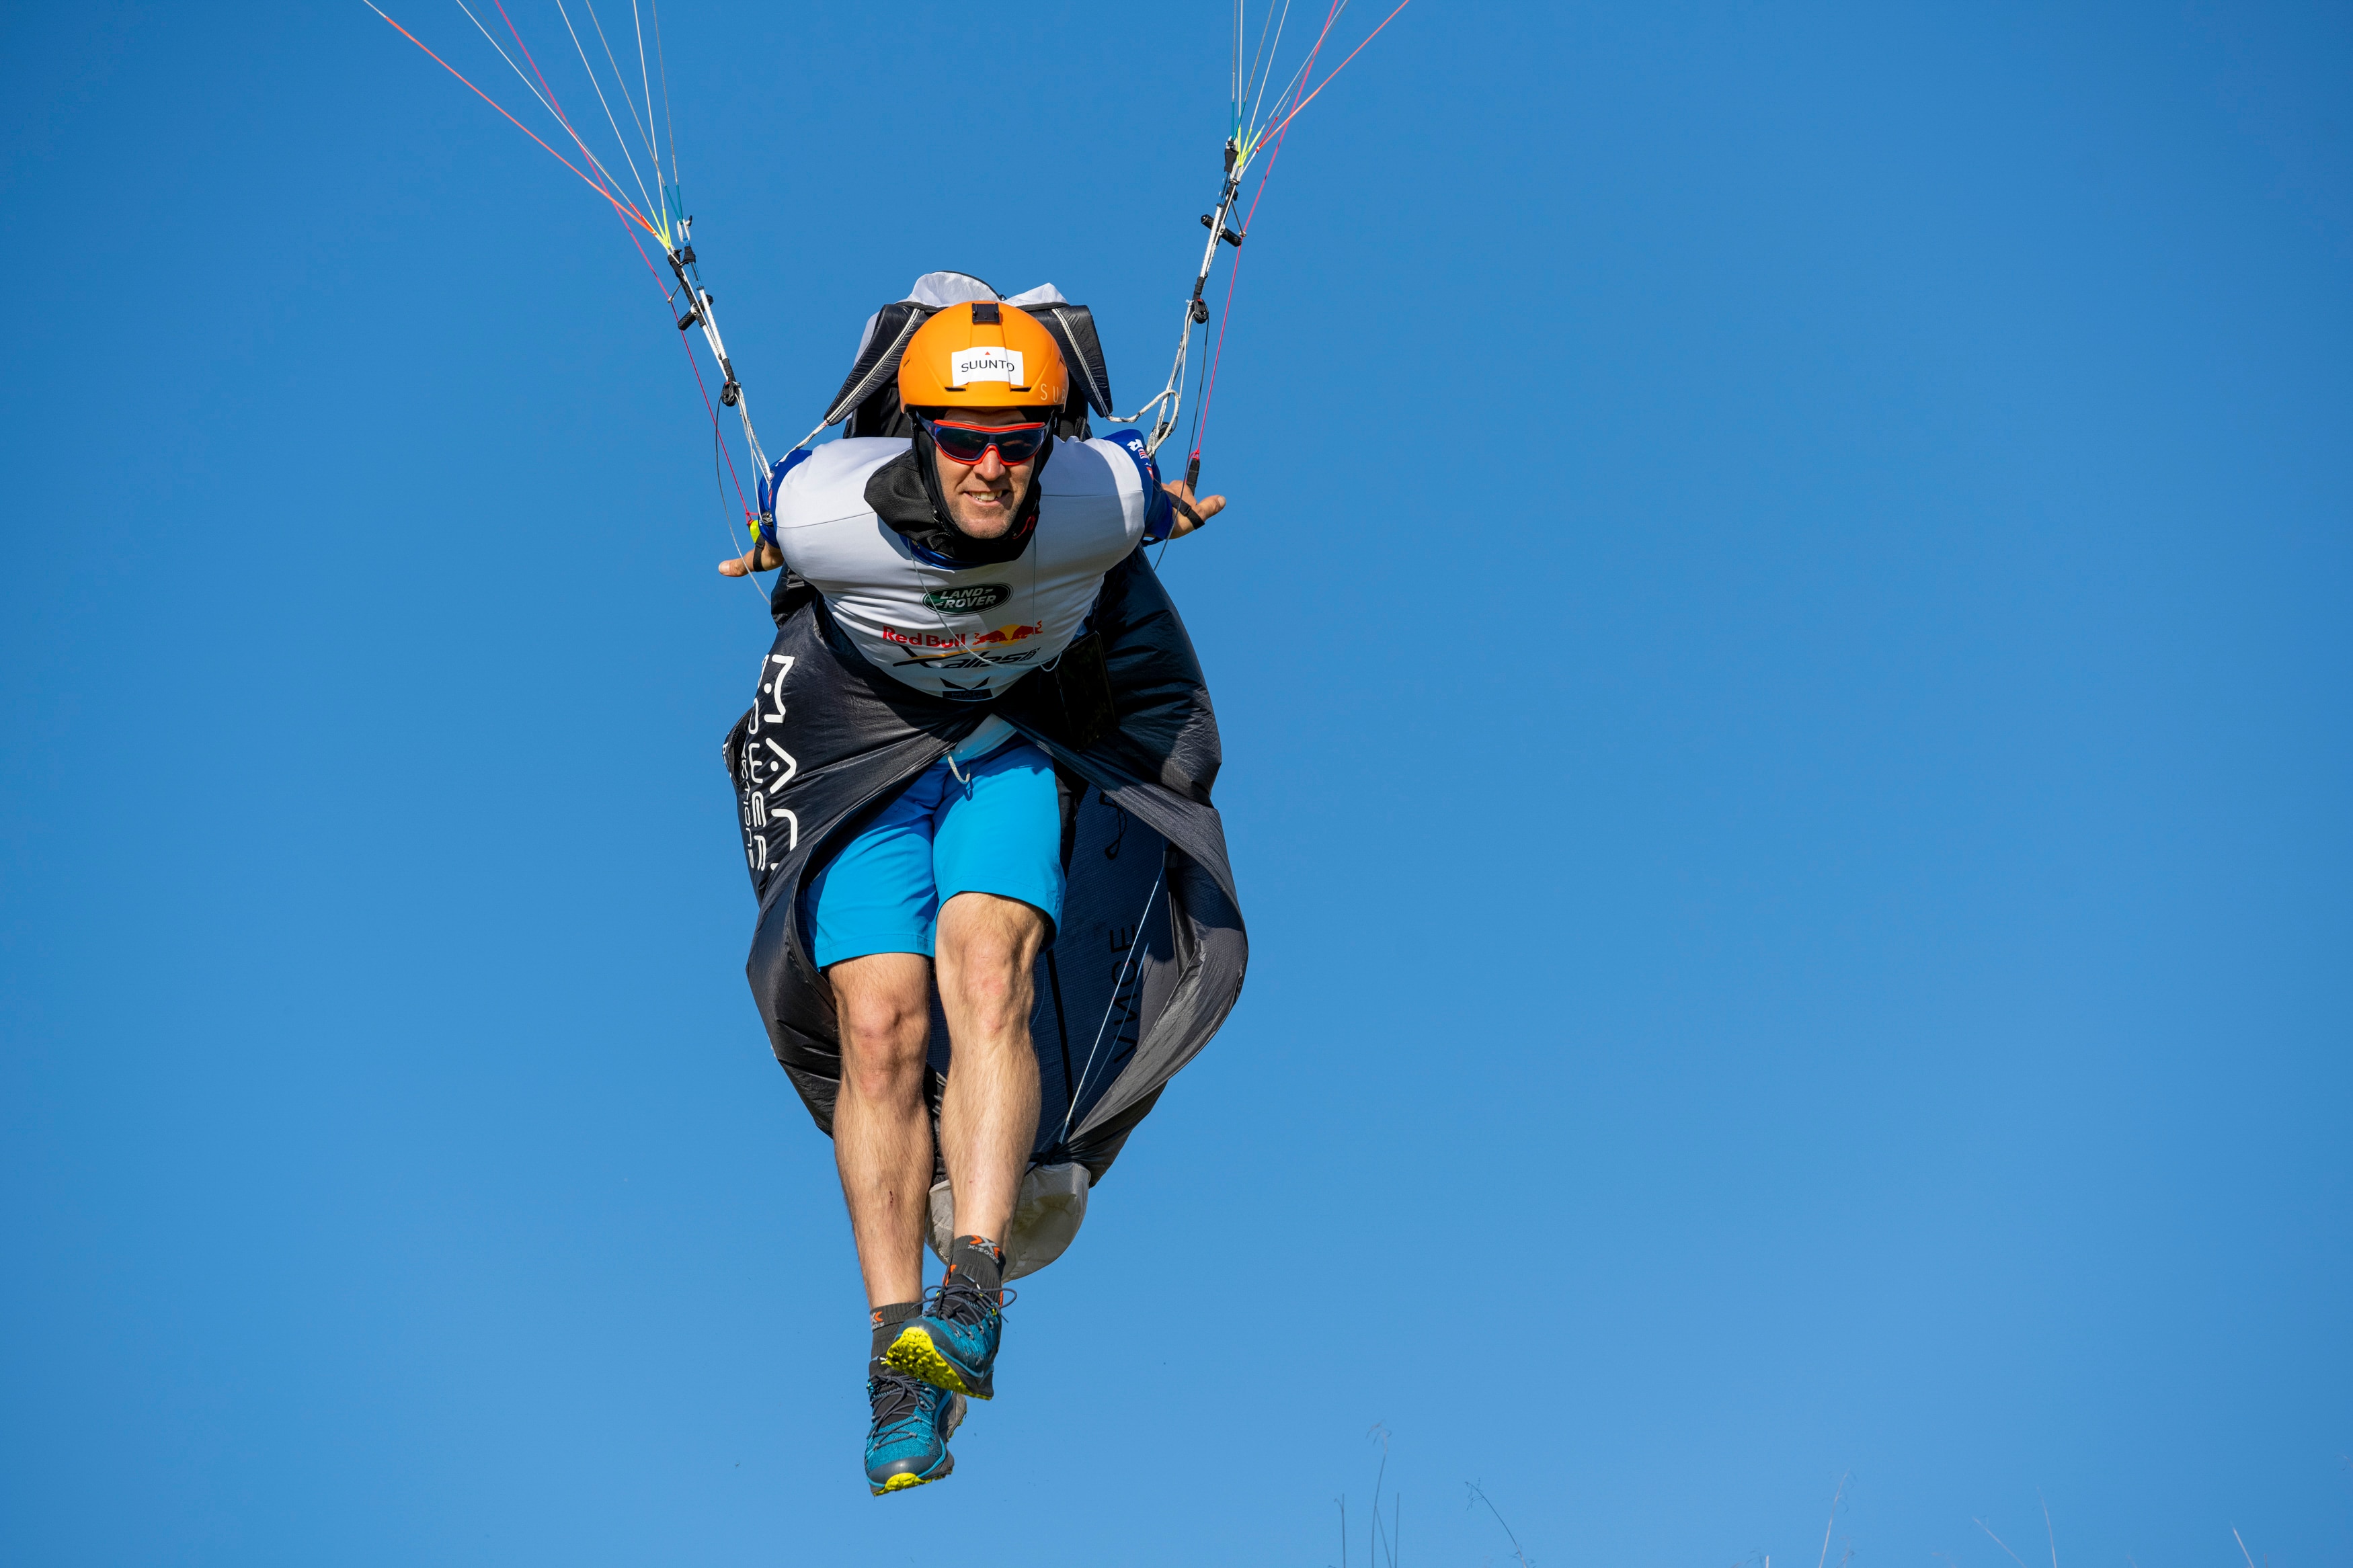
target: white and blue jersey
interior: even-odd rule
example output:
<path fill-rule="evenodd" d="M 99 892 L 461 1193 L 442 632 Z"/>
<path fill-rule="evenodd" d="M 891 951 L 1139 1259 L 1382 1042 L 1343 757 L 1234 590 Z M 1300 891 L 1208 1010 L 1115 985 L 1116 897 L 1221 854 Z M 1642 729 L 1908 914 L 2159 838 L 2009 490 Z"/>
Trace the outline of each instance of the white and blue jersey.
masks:
<path fill-rule="evenodd" d="M 910 448 L 906 438 L 843 438 L 787 460 L 773 496 L 775 537 L 788 566 L 823 596 L 835 619 L 867 661 L 917 690 L 955 700 L 984 701 L 1002 693 L 1029 670 L 1051 663 L 1082 629 L 1107 573 L 1140 544 L 1166 535 L 1169 507 L 1139 438 L 1124 431 L 1113 439 L 1060 440 L 1039 478 L 1040 499 L 1034 533 L 1021 556 L 1003 563 L 960 566 L 919 550 L 882 521 L 865 499 L 874 471 Z"/>

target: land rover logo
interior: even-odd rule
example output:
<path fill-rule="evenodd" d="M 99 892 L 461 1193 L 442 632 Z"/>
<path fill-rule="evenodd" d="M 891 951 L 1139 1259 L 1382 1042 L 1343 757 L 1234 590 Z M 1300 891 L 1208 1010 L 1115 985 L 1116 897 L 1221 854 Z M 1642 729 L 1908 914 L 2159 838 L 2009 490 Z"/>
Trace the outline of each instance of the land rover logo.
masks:
<path fill-rule="evenodd" d="M 1002 584 L 982 584 L 954 587 L 923 594 L 924 602 L 934 609 L 945 613 L 975 613 L 993 608 L 1005 603 L 1010 596 L 1010 587 Z"/>

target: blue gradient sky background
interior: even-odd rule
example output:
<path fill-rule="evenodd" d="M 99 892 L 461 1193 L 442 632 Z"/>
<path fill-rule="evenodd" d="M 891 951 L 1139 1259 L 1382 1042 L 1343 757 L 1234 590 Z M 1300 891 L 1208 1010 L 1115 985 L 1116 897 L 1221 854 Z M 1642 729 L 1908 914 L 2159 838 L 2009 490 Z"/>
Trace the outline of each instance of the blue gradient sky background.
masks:
<path fill-rule="evenodd" d="M 1975 1516 L 2039 1563 L 2045 1498 L 2064 1568 L 2212 1564 L 2353 1560 L 2353 1173 L 2348 1173 L 2348 589 L 2353 586 L 2353 16 L 2343 5 L 1414 5 L 1298 123 L 1250 242 L 1207 468 L 1235 509 L 1166 565 L 1213 679 L 1229 758 L 1220 791 L 1255 946 L 1241 1008 L 1129 1146 L 1074 1253 L 1022 1293 L 996 1402 L 966 1426 L 953 1483 L 878 1503 L 860 1485 L 861 1306 L 828 1156 L 770 1058 L 739 972 L 753 915 L 717 751 L 768 638 L 759 605 L 710 570 L 724 547 L 701 407 L 639 261 L 596 199 L 353 0 L 348 5 L 11 7 L 0 26 L 5 99 L 0 825 L 0 1555 L 25 1563 L 1336 1563 L 1336 1497 L 1361 1526 L 1386 1423 L 1409 1564 L 1496 1563 L 1507 1543 L 1462 1488 L 1481 1480 L 1540 1565 L 1802 1563 L 1848 1471 L 1831 1560 L 2003 1568 Z M 1097 310 L 1122 400 L 1156 385 L 1217 174 L 1227 58 L 1219 8 L 770 7 L 674 2 L 664 19 L 688 198 L 739 366 L 779 447 L 839 381 L 863 314 L 935 266 L 1060 288 Z M 472 68 L 488 58 L 454 7 L 404 0 L 394 14 Z"/>

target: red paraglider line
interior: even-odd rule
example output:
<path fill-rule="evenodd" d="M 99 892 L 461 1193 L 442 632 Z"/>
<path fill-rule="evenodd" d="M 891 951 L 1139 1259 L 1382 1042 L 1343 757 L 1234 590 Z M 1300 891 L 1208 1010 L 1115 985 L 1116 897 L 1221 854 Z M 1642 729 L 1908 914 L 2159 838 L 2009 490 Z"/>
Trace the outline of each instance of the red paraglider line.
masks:
<path fill-rule="evenodd" d="M 550 106 L 576 142 L 580 140 L 562 109 L 551 85 L 547 82 L 543 71 L 505 11 L 501 0 L 491 0 L 501 16 L 547 95 Z M 684 333 L 681 332 L 679 338 L 682 351 L 688 358 L 690 369 L 697 383 L 699 394 L 705 405 L 707 416 L 716 435 L 721 433 L 721 426 L 708 394 L 707 384 L 701 376 L 699 363 Z M 732 454 L 723 440 L 718 444 L 747 521 L 751 517 L 751 511 L 743 491 L 739 475 L 733 468 Z M 662 281 L 660 273 L 644 253 L 641 242 L 637 241 L 635 234 L 624 227 L 668 304 L 670 300 L 670 292 Z"/>
<path fill-rule="evenodd" d="M 722 428 L 691 345 L 682 330 L 678 335 L 682 350 L 686 354 L 715 435 L 719 435 Z M 752 512 L 742 489 L 740 476 L 733 467 L 732 452 L 722 438 L 720 447 L 747 522 L 752 519 Z M 629 237 L 667 301 L 672 298 L 668 289 L 661 282 L 660 273 L 644 254 L 641 242 L 631 233 Z"/>
<path fill-rule="evenodd" d="M 1356 57 L 1411 0 L 1400 0 L 1398 4 L 1331 73 L 1293 108 L 1273 129 L 1278 133 L 1353 60 Z"/>
<path fill-rule="evenodd" d="M 1207 418 L 1213 398 L 1218 372 L 1222 357 L 1222 349 L 1239 281 L 1240 255 L 1238 251 L 1229 272 L 1227 296 L 1221 310 L 1218 337 L 1198 411 L 1191 451 L 1188 455 L 1188 467 L 1198 460 L 1206 438 Z M 1279 159 L 1284 134 L 1278 132 L 1264 173 L 1243 226 L 1243 233 L 1249 232 L 1259 201 Z"/>
<path fill-rule="evenodd" d="M 661 237 L 644 216 L 587 176 L 454 68 L 387 15 L 370 3 L 371 9 L 504 117 L 611 204 L 626 220 L 634 222 L 658 239 Z"/>
<path fill-rule="evenodd" d="M 370 3 L 368 7 L 475 93 L 578 176 L 608 203 L 624 221 L 624 232 L 631 240 L 668 305 L 672 300 L 670 292 L 662 281 L 660 273 L 645 253 L 641 243 L 628 226 L 632 222 L 659 240 L 660 236 L 643 216 L 601 184 L 580 171 L 458 70 L 419 40 L 405 27 Z M 548 96 L 549 106 L 577 145 L 580 140 L 557 101 L 554 91 L 499 0 L 492 0 Z M 691 344 L 681 331 L 680 340 L 681 350 L 686 355 L 715 437 L 721 436 L 721 426 Z M 732 452 L 722 438 L 718 444 L 746 521 L 751 521 L 752 512 L 742 488 L 740 475 L 734 468 Z"/>
<path fill-rule="evenodd" d="M 512 19 L 504 10 L 501 0 L 491 0 L 537 79 L 543 92 L 546 104 L 591 166 L 602 179 L 608 199 L 614 199 L 612 192 L 617 188 L 610 174 L 587 148 L 575 128 L 570 124 L 567 113 L 562 110 L 558 99 Z"/>
<path fill-rule="evenodd" d="M 538 78 L 542 88 L 546 93 L 550 106 L 567 131 L 573 132 L 575 140 L 578 141 L 576 132 L 572 132 L 567 117 L 562 110 L 554 91 L 515 26 L 504 10 L 501 0 L 493 0 L 493 4 L 508 26 L 526 61 L 531 64 L 534 76 Z"/>
<path fill-rule="evenodd" d="M 1238 249 L 1229 274 L 1228 294 L 1221 310 L 1219 334 L 1197 412 L 1187 470 L 1195 472 L 1206 439 L 1207 419 L 1222 356 L 1222 348 L 1239 282 L 1240 254 Z M 1241 228 L 1246 235 L 1254 225 L 1255 213 L 1280 157 L 1287 134 L 1287 126 L 1307 101 L 1303 99 L 1274 128 L 1267 164 Z M 1335 0 L 1321 33 L 1310 51 L 1300 76 L 1303 80 L 1311 75 L 1314 62 L 1344 1 Z M 1312 99 L 1371 40 L 1371 34 L 1307 96 Z M 1400 0 L 1399 5 L 1382 20 L 1381 27 L 1411 0 Z"/>

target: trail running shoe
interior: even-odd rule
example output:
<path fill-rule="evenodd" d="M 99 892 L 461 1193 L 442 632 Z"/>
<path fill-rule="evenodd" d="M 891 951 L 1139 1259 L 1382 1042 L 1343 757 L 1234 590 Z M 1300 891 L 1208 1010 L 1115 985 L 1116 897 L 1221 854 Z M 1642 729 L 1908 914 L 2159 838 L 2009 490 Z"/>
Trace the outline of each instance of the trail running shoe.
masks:
<path fill-rule="evenodd" d="M 948 1438 L 963 1419 L 966 1404 L 961 1396 L 887 1369 L 868 1380 L 873 1419 L 865 1450 L 866 1471 L 872 1495 L 880 1496 L 944 1479 L 953 1471 L 954 1460 L 947 1447 Z"/>
<path fill-rule="evenodd" d="M 909 1321 L 882 1359 L 892 1369 L 941 1389 L 983 1400 L 993 1398 L 992 1368 L 1001 1338 L 1002 1300 L 1011 1299 L 1008 1292 L 984 1292 L 952 1272 L 945 1281 L 932 1290 L 923 1317 Z"/>

